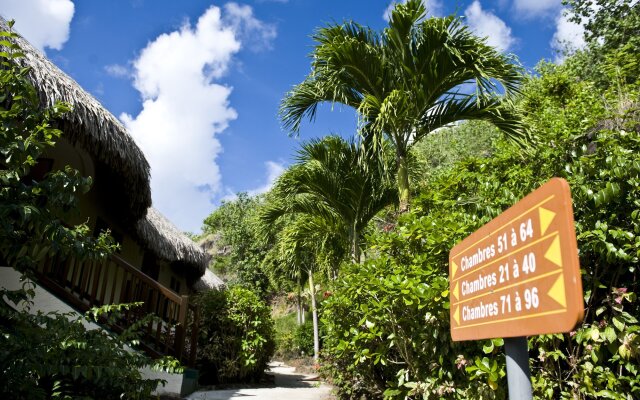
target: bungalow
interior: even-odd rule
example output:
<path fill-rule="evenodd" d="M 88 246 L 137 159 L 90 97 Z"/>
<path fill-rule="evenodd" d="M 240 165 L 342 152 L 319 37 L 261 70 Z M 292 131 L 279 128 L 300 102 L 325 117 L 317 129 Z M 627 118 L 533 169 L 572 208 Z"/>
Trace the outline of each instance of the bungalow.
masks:
<path fill-rule="evenodd" d="M 141 347 L 152 356 L 173 355 L 187 365 L 195 363 L 198 311 L 188 298 L 194 291 L 220 287 L 222 282 L 208 270 L 209 256 L 156 210 L 151 207 L 150 167 L 142 152 L 122 124 L 93 97 L 25 40 L 18 37 L 17 41 L 26 56 L 17 61 L 30 68 L 29 79 L 35 87 L 43 107 L 51 106 L 60 99 L 73 107 L 58 123 L 63 135 L 56 145 L 43 155 L 31 172 L 32 178 L 37 179 L 52 170 L 60 169 L 68 165 L 93 178 L 93 186 L 87 194 L 80 196 L 78 209 L 65 222 L 71 224 L 86 222 L 95 233 L 109 229 L 121 248 L 104 262 L 76 260 L 72 258 L 50 257 L 41 264 L 37 272 L 38 295 L 32 310 L 84 311 L 94 306 L 116 303 L 144 302 L 143 310 L 133 310 L 109 328 L 122 329 L 150 313 L 155 313 L 163 322 L 149 324 Z M 19 285 L 19 274 L 10 268 L 0 266 L 0 285 L 9 288 Z M 0 17 L 0 30 L 9 30 L 6 21 Z M 176 394 L 184 394 L 184 389 L 179 389 Z"/>

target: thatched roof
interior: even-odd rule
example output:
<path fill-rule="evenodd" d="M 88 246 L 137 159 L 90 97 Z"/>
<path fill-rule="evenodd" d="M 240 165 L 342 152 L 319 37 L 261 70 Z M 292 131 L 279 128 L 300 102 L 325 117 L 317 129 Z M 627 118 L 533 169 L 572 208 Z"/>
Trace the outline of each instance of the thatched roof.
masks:
<path fill-rule="evenodd" d="M 216 275 L 211 270 L 207 269 L 202 277 L 192 285 L 192 289 L 199 292 L 210 290 L 223 290 L 226 286 L 223 280 Z"/>
<path fill-rule="evenodd" d="M 192 269 L 196 277 L 202 276 L 207 269 L 210 257 L 204 250 L 197 245 L 154 208 L 149 208 L 146 217 L 140 220 L 136 224 L 136 233 L 146 247 L 158 257 L 172 263 L 176 263 L 185 264 Z"/>
<path fill-rule="evenodd" d="M 208 266 L 209 256 L 155 209 L 151 208 L 150 167 L 142 152 L 122 124 L 91 95 L 87 92 L 75 81 L 58 68 L 39 51 L 23 38 L 16 38 L 16 42 L 26 56 L 16 60 L 21 66 L 30 67 L 28 78 L 37 90 L 42 107 L 50 107 L 57 101 L 62 101 L 71 105 L 72 111 L 64 115 L 59 124 L 65 138 L 71 142 L 79 145 L 89 153 L 96 164 L 96 183 L 99 187 L 100 193 L 111 205 L 112 210 L 128 228 L 132 228 L 144 246 L 158 257 L 178 266 L 187 266 L 189 275 L 195 279 L 203 275 Z M 4 19 L 0 15 L 0 30 L 8 32 L 9 28 Z M 0 50 L 6 50 L 2 45 Z"/>
<path fill-rule="evenodd" d="M 25 54 L 25 58 L 20 58 L 16 61 L 22 66 L 31 67 L 28 77 L 36 89 L 43 107 L 51 106 L 57 101 L 64 101 L 72 106 L 72 111 L 65 115 L 59 125 L 67 139 L 82 146 L 96 161 L 105 165 L 109 173 L 108 185 L 112 186 L 111 190 L 122 199 L 123 210 L 132 221 L 143 217 L 147 209 L 151 204 L 150 175 L 150 167 L 142 152 L 122 124 L 91 95 L 81 88 L 79 84 L 63 72 L 28 42 L 22 38 L 17 38 L 16 42 Z M 4 19 L 0 16 L 0 30 L 8 32 L 9 28 Z M 7 50 L 0 45 L 1 50 Z"/>

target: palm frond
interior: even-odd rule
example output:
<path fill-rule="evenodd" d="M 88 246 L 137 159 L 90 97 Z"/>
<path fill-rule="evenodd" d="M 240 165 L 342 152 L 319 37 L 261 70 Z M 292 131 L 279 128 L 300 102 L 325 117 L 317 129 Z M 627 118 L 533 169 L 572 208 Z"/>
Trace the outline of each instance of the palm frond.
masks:
<path fill-rule="evenodd" d="M 531 139 L 529 132 L 525 129 L 521 117 L 510 104 L 502 98 L 495 96 L 477 96 L 470 95 L 461 98 L 449 96 L 440 100 L 422 117 L 419 128 L 416 132 L 416 141 L 434 130 L 451 124 L 458 121 L 469 120 L 485 120 L 489 121 L 503 132 L 513 141 L 524 147 Z"/>
<path fill-rule="evenodd" d="M 360 145 L 353 140 L 347 141 L 337 136 L 329 136 L 319 140 L 313 140 L 303 143 L 296 156 L 296 163 L 281 175 L 276 182 L 270 194 L 271 198 L 261 211 L 260 218 L 267 230 L 275 231 L 276 241 L 284 247 L 277 251 L 289 252 L 281 256 L 292 262 L 294 255 L 291 251 L 306 252 L 309 246 L 314 254 L 323 254 L 324 260 L 334 260 L 334 268 L 338 258 L 344 257 L 351 247 L 352 239 L 357 237 L 376 213 L 396 200 L 393 180 L 390 177 L 389 168 L 378 169 L 379 162 L 375 159 L 362 157 Z M 287 223 L 283 225 L 277 225 L 285 219 Z M 285 242 L 298 240 L 297 244 Z"/>

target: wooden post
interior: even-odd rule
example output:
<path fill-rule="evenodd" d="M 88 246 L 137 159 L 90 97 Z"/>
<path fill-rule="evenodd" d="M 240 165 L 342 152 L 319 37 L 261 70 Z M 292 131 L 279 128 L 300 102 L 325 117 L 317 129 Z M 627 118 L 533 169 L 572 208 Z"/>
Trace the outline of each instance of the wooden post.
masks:
<path fill-rule="evenodd" d="M 187 313 L 189 304 L 188 296 L 184 295 L 181 298 L 181 302 L 179 310 L 178 319 L 178 324 L 176 327 L 175 341 L 174 345 L 175 353 L 175 357 L 179 360 L 181 360 L 184 349 L 185 336 L 187 321 Z"/>
<path fill-rule="evenodd" d="M 94 266 L 92 278 L 92 287 L 91 292 L 89 298 L 90 306 L 94 306 L 96 302 L 100 280 L 103 270 L 103 263 L 94 262 Z"/>

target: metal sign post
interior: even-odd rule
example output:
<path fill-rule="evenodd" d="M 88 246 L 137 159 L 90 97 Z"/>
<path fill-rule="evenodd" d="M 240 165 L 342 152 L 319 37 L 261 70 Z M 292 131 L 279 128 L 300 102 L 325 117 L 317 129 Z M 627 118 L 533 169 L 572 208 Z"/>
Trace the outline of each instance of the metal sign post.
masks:
<path fill-rule="evenodd" d="M 456 245 L 449 253 L 450 307 L 451 336 L 454 341 L 486 339 L 500 337 L 505 338 L 510 399 L 532 399 L 526 336 L 566 332 L 570 331 L 582 320 L 584 313 L 583 297 L 571 198 L 568 182 L 560 178 L 554 178 L 549 181 Z"/>
<path fill-rule="evenodd" d="M 528 350 L 528 346 L 526 337 L 515 337 L 513 338 L 505 338 L 504 341 L 506 356 L 506 364 L 509 395 L 509 400 L 532 400 L 532 389 L 530 375 Z"/>

